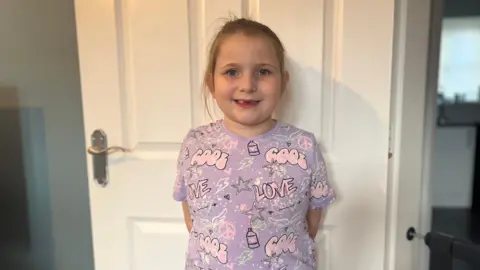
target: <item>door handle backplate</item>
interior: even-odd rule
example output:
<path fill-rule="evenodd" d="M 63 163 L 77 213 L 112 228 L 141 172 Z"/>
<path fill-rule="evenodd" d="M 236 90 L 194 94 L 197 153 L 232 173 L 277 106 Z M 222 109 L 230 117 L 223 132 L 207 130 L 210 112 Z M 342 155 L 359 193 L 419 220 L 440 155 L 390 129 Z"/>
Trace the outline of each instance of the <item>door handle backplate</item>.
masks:
<path fill-rule="evenodd" d="M 91 146 L 86 150 L 92 157 L 93 171 L 94 181 L 102 187 L 106 187 L 109 184 L 108 155 L 117 152 L 130 152 L 131 150 L 118 146 L 114 146 L 108 147 L 108 142 L 106 133 L 101 129 L 95 129 L 91 135 Z"/>
<path fill-rule="evenodd" d="M 102 129 L 97 129 L 92 132 L 91 138 L 91 147 L 88 148 L 87 152 L 92 155 L 93 175 L 94 181 L 102 187 L 106 187 L 108 184 L 108 155 L 106 151 L 103 151 L 103 149 L 107 149 L 108 145 L 106 133 Z"/>

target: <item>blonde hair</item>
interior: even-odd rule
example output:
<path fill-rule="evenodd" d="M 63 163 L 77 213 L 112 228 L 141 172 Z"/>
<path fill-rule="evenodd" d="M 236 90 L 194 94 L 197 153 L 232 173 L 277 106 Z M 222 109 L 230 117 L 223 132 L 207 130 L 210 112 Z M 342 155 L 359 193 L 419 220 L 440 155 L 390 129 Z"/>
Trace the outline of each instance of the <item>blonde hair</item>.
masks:
<path fill-rule="evenodd" d="M 276 56 L 278 60 L 282 78 L 285 71 L 285 50 L 283 44 L 275 33 L 267 26 L 251 19 L 243 18 L 236 18 L 234 17 L 227 21 L 220 29 L 213 39 L 208 52 L 207 63 L 203 79 L 202 92 L 204 99 L 204 104 L 208 114 L 212 118 L 208 105 L 208 96 L 213 89 L 209 89 L 207 83 L 211 76 L 213 76 L 216 66 L 216 62 L 221 45 L 224 40 L 229 37 L 236 34 L 242 34 L 248 36 L 258 36 L 267 38 L 272 44 L 274 48 Z M 285 87 L 282 79 L 282 90 Z"/>

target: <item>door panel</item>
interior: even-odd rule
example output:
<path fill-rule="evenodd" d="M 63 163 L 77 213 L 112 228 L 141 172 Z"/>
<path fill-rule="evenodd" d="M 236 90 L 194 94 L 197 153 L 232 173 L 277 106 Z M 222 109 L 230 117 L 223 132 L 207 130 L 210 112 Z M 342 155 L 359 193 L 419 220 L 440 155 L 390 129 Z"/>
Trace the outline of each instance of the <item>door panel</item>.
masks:
<path fill-rule="evenodd" d="M 278 34 L 286 47 L 292 80 L 282 107 L 276 114 L 283 120 L 315 133 L 322 146 L 329 165 L 331 178 L 338 191 L 339 199 L 328 214 L 324 228 L 318 236 L 319 269 L 331 270 L 350 269 L 380 270 L 383 266 L 385 239 L 385 219 L 390 83 L 394 1 L 365 1 L 305 0 L 300 3 L 295 1 L 187 0 L 76 0 L 76 11 L 85 126 L 87 145 L 91 145 L 90 137 L 94 130 L 101 129 L 107 134 L 109 146 L 123 146 L 131 151 L 111 154 L 108 159 L 109 184 L 103 188 L 94 182 L 92 156 L 88 156 L 91 211 L 96 270 L 159 269 L 183 269 L 188 234 L 183 221 L 181 206 L 172 199 L 176 160 L 180 144 L 189 128 L 211 121 L 205 113 L 200 88 L 206 57 L 206 49 L 219 26 L 231 14 L 251 17 L 267 24 Z M 218 108 L 214 118 L 222 117 Z"/>
<path fill-rule="evenodd" d="M 192 124 L 191 98 L 192 99 L 190 74 L 197 69 L 190 64 L 189 10 L 186 1 L 165 0 L 159 1 L 139 0 L 125 2 L 121 11 L 123 31 L 120 33 L 125 47 L 122 54 L 126 61 L 124 66 L 126 79 L 124 87 L 124 102 L 127 109 L 122 119 L 131 118 L 127 130 L 134 144 L 163 143 L 178 143 Z M 150 122 L 146 119 L 152 119 L 156 123 Z"/>

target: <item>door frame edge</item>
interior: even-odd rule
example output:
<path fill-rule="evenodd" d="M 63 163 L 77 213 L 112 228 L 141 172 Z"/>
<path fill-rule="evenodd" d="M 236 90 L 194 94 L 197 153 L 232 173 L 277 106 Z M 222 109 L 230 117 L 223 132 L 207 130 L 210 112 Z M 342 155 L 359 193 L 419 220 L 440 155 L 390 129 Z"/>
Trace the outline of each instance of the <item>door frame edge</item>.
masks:
<path fill-rule="evenodd" d="M 390 124 L 390 148 L 394 156 L 389 160 L 387 182 L 386 228 L 384 270 L 428 270 L 429 264 L 429 249 L 418 239 L 410 243 L 406 238 L 406 232 L 409 227 L 414 227 L 419 233 L 425 233 L 429 231 L 431 226 L 431 191 L 430 182 L 436 124 L 436 102 L 438 71 L 440 52 L 441 23 L 443 18 L 443 2 L 432 0 L 395 0 L 395 15 L 393 47 Z M 418 209 L 418 215 L 412 214 L 411 209 Z M 409 198 L 411 202 L 406 202 L 403 198 Z"/>

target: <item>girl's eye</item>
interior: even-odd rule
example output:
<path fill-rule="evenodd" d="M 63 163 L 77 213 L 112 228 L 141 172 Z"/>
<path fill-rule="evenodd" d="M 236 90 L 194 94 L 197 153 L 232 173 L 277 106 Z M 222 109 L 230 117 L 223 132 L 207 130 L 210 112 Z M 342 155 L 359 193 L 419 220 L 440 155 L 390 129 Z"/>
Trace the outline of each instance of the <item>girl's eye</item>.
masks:
<path fill-rule="evenodd" d="M 267 69 L 260 69 L 258 72 L 259 75 L 262 76 L 268 75 L 271 74 L 271 71 Z"/>
<path fill-rule="evenodd" d="M 238 72 L 236 70 L 232 69 L 228 70 L 223 73 L 226 74 L 226 75 L 234 77 L 238 75 Z"/>

